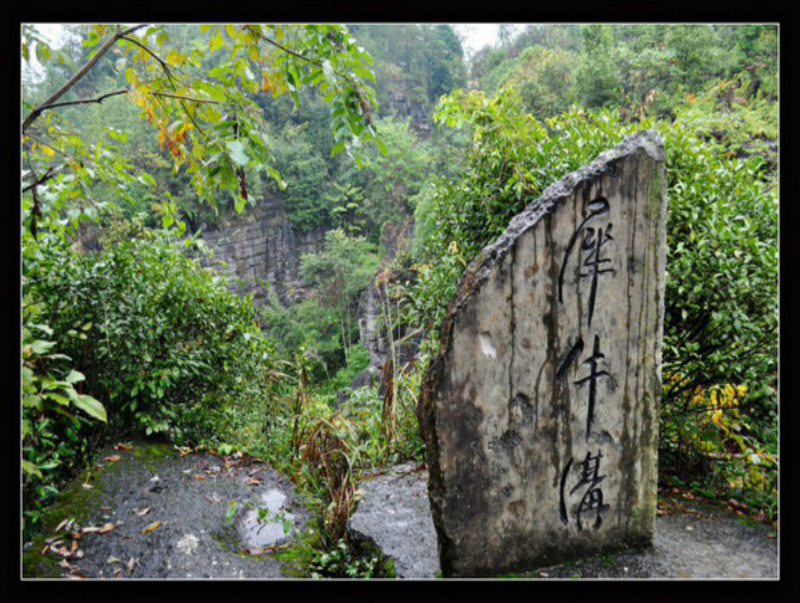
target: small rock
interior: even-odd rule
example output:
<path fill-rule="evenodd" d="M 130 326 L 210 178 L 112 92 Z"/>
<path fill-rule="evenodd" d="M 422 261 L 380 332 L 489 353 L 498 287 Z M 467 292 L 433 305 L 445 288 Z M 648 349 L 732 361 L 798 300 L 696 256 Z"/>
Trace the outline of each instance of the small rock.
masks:
<path fill-rule="evenodd" d="M 188 534 L 178 541 L 176 547 L 182 552 L 188 555 L 192 555 L 198 546 L 199 542 L 196 536 L 192 534 Z"/>

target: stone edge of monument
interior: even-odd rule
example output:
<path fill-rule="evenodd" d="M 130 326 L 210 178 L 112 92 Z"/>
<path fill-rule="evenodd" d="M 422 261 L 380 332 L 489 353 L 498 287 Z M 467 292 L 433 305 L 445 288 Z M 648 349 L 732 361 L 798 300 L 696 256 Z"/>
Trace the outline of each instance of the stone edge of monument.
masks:
<path fill-rule="evenodd" d="M 416 414 L 427 452 L 429 472 L 429 497 L 441 553 L 442 539 L 447 537 L 440 529 L 438 518 L 441 511 L 442 488 L 440 468 L 438 462 L 438 443 L 435 432 L 436 414 L 434 404 L 435 391 L 442 378 L 445 360 L 449 354 L 454 325 L 460 313 L 488 279 L 492 269 L 511 249 L 519 237 L 532 228 L 557 204 L 566 199 L 582 184 L 608 173 L 614 174 L 616 164 L 621 160 L 639 153 L 644 153 L 654 160 L 662 162 L 662 177 L 665 177 L 665 156 L 663 138 L 654 130 L 646 130 L 627 136 L 614 147 L 600 153 L 592 162 L 568 174 L 544 190 L 542 194 L 511 220 L 506 229 L 498 239 L 484 248 L 468 266 L 458 282 L 456 293 L 450 302 L 440 330 L 440 348 L 423 376 L 419 402 Z M 659 305 L 664 303 L 662 289 L 659 293 Z M 665 180 L 659 188 L 665 193 Z M 659 330 L 659 350 L 662 335 Z M 661 241 L 660 245 L 666 245 L 666 241 Z M 442 559 L 442 570 L 446 564 Z M 663 316 L 663 308 L 659 315 Z"/>

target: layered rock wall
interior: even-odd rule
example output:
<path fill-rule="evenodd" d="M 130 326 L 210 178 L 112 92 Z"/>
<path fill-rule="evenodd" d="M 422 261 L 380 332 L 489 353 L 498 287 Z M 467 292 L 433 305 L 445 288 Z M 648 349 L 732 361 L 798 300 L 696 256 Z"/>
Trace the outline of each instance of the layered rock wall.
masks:
<path fill-rule="evenodd" d="M 205 264 L 214 266 L 232 277 L 237 293 L 253 293 L 256 305 L 264 305 L 271 290 L 285 306 L 301 298 L 303 284 L 299 276 L 300 256 L 305 253 L 316 253 L 323 249 L 324 229 L 317 229 L 307 232 L 296 231 L 289 220 L 280 196 L 267 194 L 255 208 L 248 208 L 242 213 L 227 218 L 219 227 L 207 231 L 201 236 L 214 253 L 211 260 L 205 260 Z"/>

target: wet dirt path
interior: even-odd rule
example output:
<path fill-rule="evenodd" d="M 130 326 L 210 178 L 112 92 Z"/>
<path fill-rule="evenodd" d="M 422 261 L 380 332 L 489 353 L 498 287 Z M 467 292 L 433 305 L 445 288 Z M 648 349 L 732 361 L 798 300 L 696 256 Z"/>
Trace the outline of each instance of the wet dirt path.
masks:
<path fill-rule="evenodd" d="M 275 579 L 285 577 L 282 564 L 274 557 L 274 549 L 291 541 L 293 531 L 303 529 L 310 514 L 301 506 L 290 482 L 265 464 L 233 457 L 221 458 L 205 453 L 182 454 L 171 445 L 133 442 L 131 448 L 123 444 L 109 447 L 101 452 L 98 466 L 92 469 L 87 482 L 85 473 L 67 488 L 47 514 L 41 535 L 24 547 L 23 576 L 104 579 L 166 578 L 171 579 L 246 578 Z M 258 522 L 258 508 L 264 521 Z"/>

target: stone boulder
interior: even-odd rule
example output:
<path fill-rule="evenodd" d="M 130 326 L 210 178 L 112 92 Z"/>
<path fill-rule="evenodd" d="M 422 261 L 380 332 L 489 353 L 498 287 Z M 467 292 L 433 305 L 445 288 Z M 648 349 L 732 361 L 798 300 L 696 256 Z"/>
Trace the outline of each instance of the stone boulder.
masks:
<path fill-rule="evenodd" d="M 551 187 L 511 222 L 503 235 L 479 254 L 463 275 L 442 327 L 440 351 L 424 376 L 418 417 L 427 448 L 430 471 L 429 492 L 443 576 L 491 576 L 621 548 L 646 546 L 652 542 L 656 497 L 658 409 L 664 294 L 667 204 L 663 143 L 655 133 L 636 134 Z"/>

